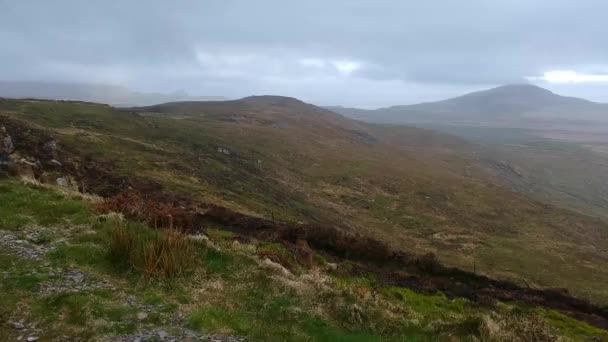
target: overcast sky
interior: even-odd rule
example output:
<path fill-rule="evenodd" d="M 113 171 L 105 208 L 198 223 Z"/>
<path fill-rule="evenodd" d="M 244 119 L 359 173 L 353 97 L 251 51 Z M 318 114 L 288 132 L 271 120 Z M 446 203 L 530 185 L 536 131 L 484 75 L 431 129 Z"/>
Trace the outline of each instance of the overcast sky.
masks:
<path fill-rule="evenodd" d="M 238 97 L 253 94 L 272 94 L 294 96 L 313 103 L 372 107 L 434 100 L 502 84 L 530 81 L 560 93 L 608 102 L 608 0 L 427 0 L 423 1 L 339 0 L 202 0 L 198 1 L 134 0 L 0 0 L 0 80 L 43 80 L 117 84 L 143 91 L 171 92 L 182 89 L 193 95 L 220 95 Z"/>

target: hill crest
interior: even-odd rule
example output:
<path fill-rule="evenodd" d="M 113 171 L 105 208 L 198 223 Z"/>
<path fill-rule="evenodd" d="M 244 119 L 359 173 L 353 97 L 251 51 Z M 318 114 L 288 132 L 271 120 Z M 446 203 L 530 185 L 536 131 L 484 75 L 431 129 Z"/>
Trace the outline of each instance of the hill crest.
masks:
<path fill-rule="evenodd" d="M 457 123 L 461 124 L 512 125 L 519 127 L 526 127 L 540 120 L 547 122 L 565 120 L 598 121 L 608 121 L 608 105 L 597 103 L 583 99 L 559 95 L 541 87 L 529 84 L 512 84 L 466 94 L 445 100 L 408 105 L 400 105 L 372 110 L 365 110 L 353 108 L 335 107 L 328 108 L 346 116 L 369 122 L 390 123 L 429 123 L 442 124 Z"/>

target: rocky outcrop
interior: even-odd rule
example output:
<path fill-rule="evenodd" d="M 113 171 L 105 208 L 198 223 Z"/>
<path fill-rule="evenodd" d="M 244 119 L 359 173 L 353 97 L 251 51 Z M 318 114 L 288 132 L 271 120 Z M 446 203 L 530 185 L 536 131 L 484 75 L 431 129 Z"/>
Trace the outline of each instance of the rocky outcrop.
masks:
<path fill-rule="evenodd" d="M 9 121 L 3 122 L 4 126 L 0 126 L 0 176 L 25 177 L 35 179 L 41 182 L 70 188 L 74 190 L 79 190 L 79 185 L 77 173 L 70 164 L 70 159 L 61 151 L 57 140 L 51 136 L 30 128 L 23 127 L 18 124 Z"/>
<path fill-rule="evenodd" d="M 10 154 L 14 152 L 14 145 L 12 141 L 12 138 L 8 133 L 5 127 L 1 125 L 0 130 L 0 153 Z"/>
<path fill-rule="evenodd" d="M 20 156 L 19 154 L 15 153 L 9 157 L 8 167 L 8 171 L 9 175 L 16 176 L 27 177 L 35 179 L 38 178 L 40 170 L 40 166 L 37 162 L 29 160 Z"/>
<path fill-rule="evenodd" d="M 6 128 L 4 126 L 0 126 L 0 176 L 7 176 L 9 172 L 10 156 L 14 151 L 14 145 L 11 136 L 7 132 Z"/>

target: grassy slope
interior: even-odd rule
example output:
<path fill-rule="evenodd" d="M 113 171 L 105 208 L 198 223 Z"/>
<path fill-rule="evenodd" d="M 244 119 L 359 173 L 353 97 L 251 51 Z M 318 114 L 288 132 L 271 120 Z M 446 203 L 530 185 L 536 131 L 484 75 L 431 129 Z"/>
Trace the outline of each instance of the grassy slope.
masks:
<path fill-rule="evenodd" d="M 504 340 L 554 338 L 556 334 L 577 340 L 594 336 L 607 337 L 606 333 L 553 311 L 501 302 L 495 309 L 482 308 L 462 299 L 448 299 L 442 295 L 423 295 L 404 288 L 385 287 L 365 275 L 355 278 L 296 268 L 295 275 L 287 277 L 282 273 L 259 266 L 258 251 L 270 247 L 261 242 L 245 244 L 235 242 L 230 233 L 215 229 L 208 230 L 215 247 L 196 243 L 193 251 L 197 267 L 181 278 L 169 280 L 146 280 L 137 270 L 129 271 L 114 263 L 108 251 L 110 232 L 116 223 L 108 218 L 95 216 L 87 203 L 77 197 L 60 195 L 50 190 L 9 180 L 0 180 L 0 211 L 11 215 L 0 223 L 0 234 L 20 236 L 33 231 L 46 231 L 46 238 L 33 243 L 26 241 L 19 245 L 28 248 L 48 248 L 48 253 L 35 260 L 20 257 L 4 246 L 0 252 L 0 291 L 3 301 L 0 311 L 0 321 L 23 321 L 27 328 L 18 331 L 9 324 L 0 324 L 0 340 L 13 340 L 20 336 L 37 336 L 44 340 L 65 340 L 65 336 L 89 340 L 161 330 L 173 335 L 188 329 L 197 334 L 224 334 L 246 336 L 255 341 L 291 340 L 314 341 L 408 341 L 465 340 Z M 63 273 L 76 270 L 86 274 L 85 282 L 69 290 L 43 291 L 66 282 Z M 126 223 L 140 235 L 151 235 L 151 229 L 135 223 Z M 78 286 L 103 281 L 109 286 L 100 288 Z M 142 311 L 147 313 L 146 318 L 137 318 Z"/>
<path fill-rule="evenodd" d="M 608 280 L 608 229 L 602 222 L 538 203 L 494 185 L 490 182 L 466 144 L 454 138 L 419 129 L 371 125 L 355 122 L 293 100 L 270 98 L 253 98 L 242 101 L 205 104 L 173 104 L 130 111 L 117 111 L 107 106 L 63 102 L 3 101 L 0 114 L 49 131 L 58 137 L 61 145 L 100 160 L 113 160 L 118 167 L 116 173 L 156 181 L 170 189 L 203 201 L 213 202 L 256 215 L 292 221 L 320 222 L 349 227 L 389 241 L 399 248 L 417 251 L 435 251 L 444 263 L 470 269 L 475 259 L 477 270 L 490 275 L 506 277 L 521 282 L 521 278 L 540 286 L 567 287 L 574 293 L 607 304 L 608 296 L 604 285 Z M 218 148 L 227 148 L 231 154 L 218 152 Z"/>
<path fill-rule="evenodd" d="M 542 135 L 552 136 L 550 131 L 502 128 L 474 127 L 442 125 L 428 125 L 428 127 L 464 138 L 478 144 L 479 153 L 501 180 L 516 190 L 527 194 L 534 198 L 566 208 L 573 209 L 592 216 L 608 217 L 608 201 L 606 200 L 608 192 L 608 157 L 605 153 L 605 144 L 601 141 L 593 141 L 594 135 L 574 132 L 572 136 L 578 140 L 570 140 L 571 136 L 548 138 Z"/>

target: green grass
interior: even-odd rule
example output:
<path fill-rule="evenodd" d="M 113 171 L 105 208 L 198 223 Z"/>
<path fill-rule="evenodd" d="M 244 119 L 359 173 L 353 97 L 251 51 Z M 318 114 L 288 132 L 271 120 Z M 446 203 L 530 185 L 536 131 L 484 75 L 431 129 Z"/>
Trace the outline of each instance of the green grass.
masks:
<path fill-rule="evenodd" d="M 73 293 L 61 293 L 48 296 L 35 303 L 33 309 L 33 313 L 42 319 L 47 322 L 61 322 L 70 326 L 81 327 L 93 324 L 93 320 L 103 319 L 109 322 L 108 332 L 132 332 L 135 327 L 131 322 L 135 321 L 135 310 L 125 304 L 119 303 L 113 299 L 111 293 L 102 290 L 100 291 L 92 291 Z"/>
<path fill-rule="evenodd" d="M 39 269 L 39 262 L 32 261 L 23 259 L 13 255 L 6 251 L 0 251 L 0 270 L 10 272 L 11 277 L 3 278 L 0 284 L 2 291 L 14 292 L 17 291 L 31 291 L 35 290 L 38 284 L 47 278 L 44 274 L 31 274 Z"/>
<path fill-rule="evenodd" d="M 214 228 L 207 228 L 206 233 L 209 238 L 215 241 L 229 240 L 235 237 L 237 235 L 233 233 L 233 232 L 225 230 Z"/>
<path fill-rule="evenodd" d="M 556 328 L 560 333 L 562 335 L 576 340 L 587 339 L 594 337 L 599 337 L 603 339 L 608 339 L 608 332 L 589 325 L 583 322 L 578 321 L 561 313 L 554 310 L 540 309 L 535 310 L 540 313 L 548 322 L 552 326 Z"/>
<path fill-rule="evenodd" d="M 426 323 L 436 321 L 441 321 L 448 322 L 455 319 L 461 320 L 470 316 L 478 317 L 487 310 L 464 299 L 449 299 L 442 294 L 431 295 L 418 293 L 406 288 L 397 288 L 393 287 L 382 290 L 386 296 L 391 297 L 403 302 L 406 306 L 414 312 L 417 318 Z"/>
<path fill-rule="evenodd" d="M 188 317 L 188 327 L 195 329 L 203 330 L 205 329 L 218 332 L 225 332 L 246 335 L 250 334 L 253 322 L 251 322 L 247 316 L 242 313 L 228 310 L 226 308 L 214 306 L 209 306 L 197 310 Z"/>
<path fill-rule="evenodd" d="M 54 192 L 42 189 L 35 189 L 30 186 L 24 186 L 15 181 L 9 181 L 5 180 L 0 182 L 0 215 L 0 229 L 15 230 L 22 228 L 27 225 L 32 225 L 51 226 L 58 225 L 62 226 L 83 224 L 87 223 L 90 218 L 90 210 L 88 206 L 80 200 L 68 198 Z"/>
<path fill-rule="evenodd" d="M 379 341 L 415 341 L 415 337 L 410 338 L 406 337 L 396 338 L 388 337 L 384 338 L 370 332 L 348 330 L 332 325 L 321 319 L 306 313 L 290 312 L 293 308 L 289 299 L 279 298 L 265 305 L 260 312 L 254 313 L 241 310 L 234 310 L 218 306 L 206 306 L 195 311 L 188 318 L 188 326 L 196 330 L 233 334 L 252 337 L 256 341 Z"/>
<path fill-rule="evenodd" d="M 29 273 L 39 271 L 40 263 L 20 258 L 6 251 L 0 251 L 0 272 L 6 272 L 0 279 L 0 295 L 2 299 L 2 305 L 0 305 L 0 320 L 6 320 L 10 319 L 17 308 L 22 299 L 33 295 L 41 282 L 49 278 L 43 274 L 33 274 Z"/>
<path fill-rule="evenodd" d="M 153 291 L 146 291 L 143 295 L 143 300 L 145 304 L 152 305 L 158 305 L 163 303 L 163 294 L 159 292 Z"/>
<path fill-rule="evenodd" d="M 255 263 L 250 259 L 243 256 L 227 252 L 225 250 L 205 249 L 201 253 L 201 268 L 211 274 L 215 274 L 220 275 L 230 281 L 238 281 L 237 277 L 248 268 L 254 267 Z"/>
<path fill-rule="evenodd" d="M 109 269 L 111 265 L 111 260 L 108 260 L 107 254 L 107 250 L 104 246 L 88 243 L 84 243 L 82 244 L 60 244 L 56 249 L 49 253 L 48 257 L 50 261 L 59 266 L 86 266 L 104 269 Z"/>

